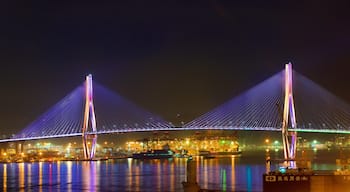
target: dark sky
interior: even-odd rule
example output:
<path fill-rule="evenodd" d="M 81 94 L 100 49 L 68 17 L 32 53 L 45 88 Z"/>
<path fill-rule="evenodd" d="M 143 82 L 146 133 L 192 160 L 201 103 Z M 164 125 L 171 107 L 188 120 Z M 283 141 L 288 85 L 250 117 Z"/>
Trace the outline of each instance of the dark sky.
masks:
<path fill-rule="evenodd" d="M 184 1 L 116 1 L 112 3 L 75 3 L 59 1 L 55 2 L 5 1 L 0 2 L 0 90 L 0 133 L 16 132 L 24 127 L 83 82 L 85 74 L 92 73 L 95 80 L 124 96 L 138 105 L 171 121 L 189 121 L 230 99 L 268 77 L 283 69 L 285 63 L 291 61 L 294 65 L 294 69 L 308 77 L 350 103 L 349 81 L 350 45 L 350 24 L 349 3 L 345 1 L 325 1 L 319 0 L 299 1 L 264 1 L 258 0 L 228 1 L 203 0 L 194 2 Z M 179 112 L 180 118 L 175 117 Z"/>

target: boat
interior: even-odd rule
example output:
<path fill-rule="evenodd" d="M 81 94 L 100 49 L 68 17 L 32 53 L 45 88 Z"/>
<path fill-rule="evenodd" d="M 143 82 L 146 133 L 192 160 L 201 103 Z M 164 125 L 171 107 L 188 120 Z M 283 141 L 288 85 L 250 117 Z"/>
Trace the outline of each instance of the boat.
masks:
<path fill-rule="evenodd" d="M 210 151 L 206 150 L 199 150 L 198 153 L 199 156 L 206 156 L 210 154 Z"/>
<path fill-rule="evenodd" d="M 216 158 L 216 156 L 208 154 L 209 155 L 204 155 L 203 158 L 206 159 L 211 159 Z"/>
<path fill-rule="evenodd" d="M 210 152 L 209 155 L 214 156 L 227 156 L 238 155 L 242 154 L 242 151 L 238 150 L 239 151 L 222 151 L 214 152 Z"/>
<path fill-rule="evenodd" d="M 243 152 L 239 150 L 235 151 L 217 151 L 213 152 L 213 151 L 200 150 L 199 152 L 199 156 L 204 156 L 202 157 L 207 158 L 223 157 L 239 155 L 243 154 L 241 153 Z"/>
<path fill-rule="evenodd" d="M 136 153 L 132 154 L 132 158 L 135 159 L 165 159 L 172 158 L 173 156 L 173 152 L 170 150 L 162 149 L 158 149 L 160 150 L 150 150 L 146 152 L 144 152 Z"/>

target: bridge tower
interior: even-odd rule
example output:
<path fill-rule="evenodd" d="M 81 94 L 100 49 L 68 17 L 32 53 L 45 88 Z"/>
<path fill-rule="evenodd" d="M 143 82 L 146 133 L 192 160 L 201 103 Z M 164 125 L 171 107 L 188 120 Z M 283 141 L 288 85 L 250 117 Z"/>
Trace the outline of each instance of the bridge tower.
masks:
<path fill-rule="evenodd" d="M 90 74 L 86 76 L 85 89 L 85 105 L 84 118 L 82 130 L 82 135 L 84 154 L 84 158 L 86 159 L 90 159 L 90 160 L 94 158 L 96 150 L 97 137 L 96 130 L 97 132 L 96 125 L 96 119 L 94 110 L 93 97 L 93 92 L 92 75 Z M 90 126 L 92 131 L 92 132 L 88 130 L 89 128 Z"/>
<path fill-rule="evenodd" d="M 294 102 L 293 95 L 292 76 L 293 72 L 291 63 L 287 63 L 285 67 L 285 87 L 284 108 L 283 112 L 282 131 L 282 136 L 284 152 L 284 158 L 288 161 L 286 161 L 288 166 L 292 168 L 296 168 L 296 162 L 294 161 L 296 156 L 297 136 L 297 132 L 292 130 L 293 131 L 288 131 L 288 127 L 292 127 L 290 128 L 294 129 L 296 128 L 296 120 Z M 289 122 L 290 120 L 291 126 L 289 126 Z"/>

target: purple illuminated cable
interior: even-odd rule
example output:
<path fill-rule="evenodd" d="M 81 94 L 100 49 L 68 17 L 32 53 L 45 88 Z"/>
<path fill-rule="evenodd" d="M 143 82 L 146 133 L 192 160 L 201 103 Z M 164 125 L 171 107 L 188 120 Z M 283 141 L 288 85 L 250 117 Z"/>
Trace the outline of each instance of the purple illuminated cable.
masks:
<path fill-rule="evenodd" d="M 204 114 L 190 122 L 184 125 L 185 129 L 211 129 L 222 128 L 234 130 L 279 130 L 282 125 L 282 119 L 284 95 L 284 71 L 278 73 L 243 93 L 223 104 Z M 350 106 L 345 102 L 317 84 L 304 76 L 292 70 L 293 74 L 293 98 L 294 108 L 290 106 L 291 126 L 293 128 L 298 131 L 311 132 L 340 133 L 350 133 Z M 298 121 L 296 126 L 296 116 Z"/>
<path fill-rule="evenodd" d="M 88 118 L 92 120 L 90 124 L 96 124 L 96 133 L 98 134 L 120 132 L 148 131 L 153 130 L 170 130 L 171 124 L 160 117 L 145 110 L 124 98 L 115 92 L 95 82 L 92 82 L 93 88 L 93 108 L 91 107 L 92 103 L 88 102 L 87 106 L 93 111 Z M 89 98 L 91 96 L 86 97 L 86 83 L 85 83 L 69 93 L 69 94 L 22 130 L 11 138 L 13 140 L 25 140 L 51 138 L 59 137 L 76 136 L 82 133 L 82 128 L 84 124 L 85 103 L 86 104 L 85 98 Z M 92 134 L 93 130 L 89 130 L 86 135 Z"/>
<path fill-rule="evenodd" d="M 211 111 L 204 114 L 180 128 L 175 128 L 169 123 L 158 116 L 152 114 L 137 106 L 116 93 L 93 81 L 94 95 L 94 102 L 95 112 L 97 119 L 97 134 L 161 130 L 185 130 L 192 129 L 201 130 L 214 129 L 237 130 L 259 130 L 280 131 L 282 126 L 282 114 L 278 111 L 283 111 L 283 89 L 284 73 L 283 71 L 276 74 L 252 88 Z M 291 118 L 297 117 L 298 121 L 294 129 L 299 132 L 350 133 L 350 105 L 299 73 L 293 70 L 293 85 L 294 111 L 290 111 Z M 11 138 L 17 140 L 61 137 L 81 135 L 83 124 L 85 86 L 83 85 L 74 90 L 37 119 Z"/>

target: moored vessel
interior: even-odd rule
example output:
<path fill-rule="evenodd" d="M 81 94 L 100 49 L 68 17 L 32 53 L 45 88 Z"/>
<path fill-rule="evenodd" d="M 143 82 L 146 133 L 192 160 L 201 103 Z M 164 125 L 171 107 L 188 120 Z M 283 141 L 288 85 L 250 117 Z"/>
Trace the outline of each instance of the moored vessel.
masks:
<path fill-rule="evenodd" d="M 173 156 L 173 152 L 170 150 L 165 149 L 161 149 L 159 150 L 151 150 L 144 152 L 136 153 L 132 154 L 132 158 L 137 159 L 163 159 L 172 158 Z"/>

